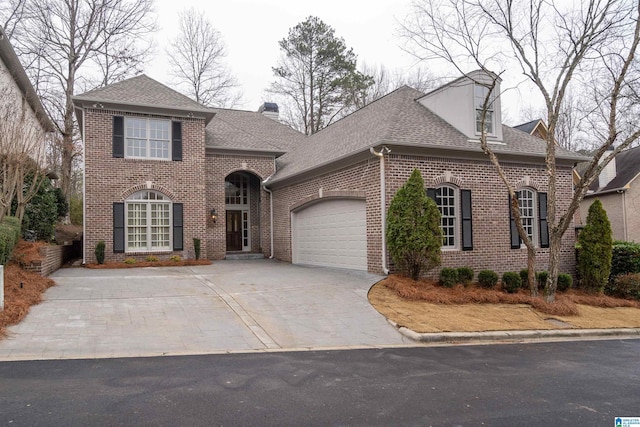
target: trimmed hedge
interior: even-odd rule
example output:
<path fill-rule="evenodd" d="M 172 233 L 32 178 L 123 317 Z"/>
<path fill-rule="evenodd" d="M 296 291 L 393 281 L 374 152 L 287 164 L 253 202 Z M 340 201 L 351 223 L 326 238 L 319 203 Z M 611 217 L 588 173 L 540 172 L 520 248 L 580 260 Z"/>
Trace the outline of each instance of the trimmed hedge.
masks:
<path fill-rule="evenodd" d="M 454 286 L 458 281 L 458 271 L 454 268 L 445 267 L 441 269 L 439 276 L 440 285 L 444 287 L 450 288 Z"/>
<path fill-rule="evenodd" d="M 538 290 L 542 290 L 545 288 L 548 277 L 548 272 L 546 271 L 541 271 L 536 273 L 535 277 L 537 282 Z"/>
<path fill-rule="evenodd" d="M 613 282 L 617 276 L 624 274 L 636 273 L 640 273 L 640 244 L 632 242 L 624 242 L 616 241 L 612 249 L 612 261 L 609 281 Z"/>
<path fill-rule="evenodd" d="M 516 293 L 522 286 L 522 282 L 521 277 L 519 273 L 513 272 L 505 272 L 502 277 L 502 287 L 506 292 L 511 293 Z"/>
<path fill-rule="evenodd" d="M 491 270 L 484 270 L 478 273 L 478 283 L 484 288 L 491 289 L 497 284 L 499 277 L 497 273 Z"/>
<path fill-rule="evenodd" d="M 573 285 L 573 279 L 571 275 L 566 273 L 561 273 L 558 275 L 557 284 L 557 290 L 561 292 L 565 292 L 570 289 Z"/>
<path fill-rule="evenodd" d="M 474 277 L 474 270 L 468 267 L 459 267 L 457 269 L 458 281 L 464 285 L 465 286 L 469 285 L 472 281 Z"/>
<path fill-rule="evenodd" d="M 19 218 L 6 216 L 0 224 L 0 264 L 5 265 L 11 257 L 14 247 L 18 241 L 20 236 L 20 222 Z"/>
<path fill-rule="evenodd" d="M 605 288 L 605 293 L 612 296 L 616 297 L 640 300 L 640 273 L 632 273 L 630 274 L 624 274 L 617 277 L 613 282 L 608 284 Z"/>

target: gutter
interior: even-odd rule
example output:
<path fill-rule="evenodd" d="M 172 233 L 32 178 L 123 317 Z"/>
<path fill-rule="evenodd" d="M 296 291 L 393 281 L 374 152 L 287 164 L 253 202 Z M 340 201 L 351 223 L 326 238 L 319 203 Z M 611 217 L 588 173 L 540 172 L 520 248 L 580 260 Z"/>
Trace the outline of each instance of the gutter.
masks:
<path fill-rule="evenodd" d="M 385 162 L 384 155 L 390 153 L 391 150 L 386 146 L 382 146 L 379 152 L 376 152 L 374 148 L 370 146 L 370 153 L 380 158 L 380 190 L 381 212 L 381 231 L 382 253 L 381 257 L 382 263 L 382 269 L 385 275 L 389 275 L 389 270 L 387 266 L 386 253 L 387 253 L 386 242 L 386 192 L 385 169 Z"/>
<path fill-rule="evenodd" d="M 262 188 L 269 194 L 270 198 L 270 254 L 269 259 L 274 259 L 274 242 L 273 217 L 274 219 L 273 210 L 273 195 L 271 190 L 266 187 L 267 182 L 273 177 L 273 173 L 262 182 Z M 274 160 L 274 171 L 275 169 L 275 158 Z"/>
<path fill-rule="evenodd" d="M 82 115 L 82 159 L 82 199 L 83 205 L 82 209 L 83 213 L 83 225 L 82 248 L 82 266 L 86 265 L 86 222 L 87 224 L 86 215 L 86 138 L 85 127 L 86 121 L 84 115 L 85 112 L 84 107 L 81 107 Z"/>

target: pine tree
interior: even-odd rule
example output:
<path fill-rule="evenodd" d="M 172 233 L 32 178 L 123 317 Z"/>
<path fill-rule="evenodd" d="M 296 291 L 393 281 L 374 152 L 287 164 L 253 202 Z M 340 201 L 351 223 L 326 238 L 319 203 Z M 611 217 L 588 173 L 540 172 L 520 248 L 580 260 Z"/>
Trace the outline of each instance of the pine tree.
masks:
<path fill-rule="evenodd" d="M 581 287 L 596 292 L 602 293 L 610 275 L 612 259 L 612 247 L 613 247 L 611 226 L 609 220 L 600 200 L 596 199 L 594 203 L 589 207 L 586 225 L 578 237 L 578 257 L 577 268 Z"/>
<path fill-rule="evenodd" d="M 420 172 L 416 169 L 402 188 L 400 188 L 392 200 L 389 208 L 386 233 L 388 246 L 391 257 L 401 273 L 407 275 L 417 281 L 421 274 L 441 264 L 440 251 L 442 243 L 442 237 L 440 225 L 440 213 L 434 201 L 427 197 Z"/>

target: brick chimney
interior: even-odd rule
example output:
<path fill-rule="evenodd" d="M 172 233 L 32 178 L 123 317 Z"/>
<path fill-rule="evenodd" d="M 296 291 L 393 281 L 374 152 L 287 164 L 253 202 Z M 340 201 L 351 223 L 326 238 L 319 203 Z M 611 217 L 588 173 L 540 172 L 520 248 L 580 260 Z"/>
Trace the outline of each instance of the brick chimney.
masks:
<path fill-rule="evenodd" d="M 273 120 L 278 121 L 279 121 L 279 109 L 277 104 L 275 103 L 270 102 L 266 102 L 260 106 L 258 112 Z"/>

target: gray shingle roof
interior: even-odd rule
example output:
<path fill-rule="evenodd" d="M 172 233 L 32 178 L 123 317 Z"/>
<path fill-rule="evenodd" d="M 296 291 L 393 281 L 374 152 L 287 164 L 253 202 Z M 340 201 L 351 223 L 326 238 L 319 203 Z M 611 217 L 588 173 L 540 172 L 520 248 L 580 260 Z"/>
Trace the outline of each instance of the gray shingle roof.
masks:
<path fill-rule="evenodd" d="M 381 144 L 391 144 L 430 148 L 442 148 L 461 151 L 481 152 L 479 141 L 471 141 L 463 134 L 417 101 L 424 94 L 407 86 L 403 86 L 387 95 L 307 138 L 278 160 L 278 171 L 273 180 L 278 181 Z M 493 150 L 498 154 L 511 154 L 544 157 L 546 153 L 546 146 L 543 140 L 507 126 L 503 126 L 504 144 L 492 144 Z M 558 147 L 557 158 L 583 160 L 580 156 Z"/>
<path fill-rule="evenodd" d="M 19 59 L 9 41 L 9 39 L 0 25 L 0 59 L 5 65 L 19 89 L 24 95 L 29 105 L 35 114 L 42 127 L 45 131 L 52 132 L 56 129 L 48 114 L 44 108 Z"/>
<path fill-rule="evenodd" d="M 198 112 L 211 113 L 211 109 L 200 104 L 188 97 L 143 74 L 138 76 L 81 94 L 73 97 L 74 101 L 83 101 L 111 103 L 125 105 L 146 106 L 158 109 L 179 110 Z"/>
<path fill-rule="evenodd" d="M 214 109 L 216 115 L 206 128 L 206 146 L 212 148 L 219 148 L 279 152 L 283 153 L 291 149 L 306 136 L 289 127 L 269 118 L 258 112 L 224 109 Z"/>
<path fill-rule="evenodd" d="M 529 121 L 529 122 L 514 126 L 513 128 L 529 134 L 534 130 L 540 121 L 540 119 L 534 119 L 536 120 Z"/>
<path fill-rule="evenodd" d="M 603 188 L 598 187 L 599 184 L 597 179 L 591 184 L 590 189 L 596 193 L 604 192 L 619 189 L 624 187 L 632 181 L 640 172 L 640 147 L 633 148 L 622 151 L 615 156 L 616 168 L 616 177 Z"/>

